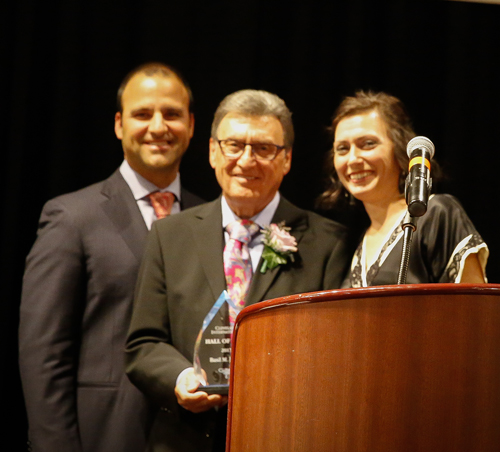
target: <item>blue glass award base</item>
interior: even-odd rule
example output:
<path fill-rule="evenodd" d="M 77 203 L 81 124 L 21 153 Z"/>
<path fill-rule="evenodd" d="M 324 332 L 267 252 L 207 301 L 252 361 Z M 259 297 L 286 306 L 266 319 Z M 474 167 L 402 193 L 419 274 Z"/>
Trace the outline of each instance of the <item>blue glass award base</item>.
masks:
<path fill-rule="evenodd" d="M 219 297 L 205 318 L 202 327 L 195 343 L 194 358 L 194 370 L 196 375 L 201 383 L 198 390 L 206 392 L 210 394 L 220 394 L 224 395 L 228 394 L 231 356 L 231 338 L 233 327 L 230 323 L 229 318 L 229 297 L 225 289 Z"/>

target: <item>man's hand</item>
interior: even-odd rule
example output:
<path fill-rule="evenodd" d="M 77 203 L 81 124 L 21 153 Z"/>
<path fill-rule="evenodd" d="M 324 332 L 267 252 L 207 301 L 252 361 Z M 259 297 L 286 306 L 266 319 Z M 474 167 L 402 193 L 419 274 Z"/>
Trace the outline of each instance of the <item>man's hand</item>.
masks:
<path fill-rule="evenodd" d="M 200 384 L 200 383 L 194 372 L 194 369 L 189 369 L 180 378 L 175 389 L 175 393 L 179 404 L 185 409 L 194 413 L 200 413 L 208 410 L 214 407 L 224 406 L 227 402 L 228 397 L 215 394 L 209 395 L 205 392 L 196 390 Z"/>

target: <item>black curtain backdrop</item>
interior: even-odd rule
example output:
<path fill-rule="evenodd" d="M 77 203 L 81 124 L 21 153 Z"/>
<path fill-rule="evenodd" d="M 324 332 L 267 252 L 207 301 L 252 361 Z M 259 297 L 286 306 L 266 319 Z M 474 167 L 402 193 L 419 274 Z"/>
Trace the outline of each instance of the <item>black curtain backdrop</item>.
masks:
<path fill-rule="evenodd" d="M 2 371 L 3 442 L 11 451 L 24 450 L 26 422 L 17 365 L 17 335 L 19 300 L 24 260 L 34 240 L 39 215 L 44 202 L 54 196 L 77 189 L 107 177 L 122 161 L 121 147 L 113 132 L 116 90 L 124 74 L 140 63 L 157 59 L 178 67 L 190 82 L 195 93 L 196 132 L 182 165 L 182 181 L 189 189 L 210 200 L 220 193 L 208 160 L 208 138 L 213 113 L 224 96 L 236 90 L 246 88 L 266 89 L 283 97 L 293 112 L 297 135 L 292 168 L 283 185 L 282 192 L 300 207 L 311 208 L 322 187 L 321 178 L 324 156 L 331 143 L 325 130 L 332 114 L 342 97 L 360 89 L 384 90 L 401 98 L 406 103 L 418 134 L 431 138 L 436 146 L 436 155 L 449 178 L 438 189 L 458 197 L 492 251 L 487 270 L 490 282 L 500 282 L 499 243 L 496 224 L 499 189 L 497 184 L 500 87 L 498 67 L 500 60 L 500 6 L 439 1 L 419 2 L 352 0 L 348 2 L 235 0 L 205 2 L 153 0 L 111 2 L 82 0 L 44 2 L 33 0 L 21 0 L 0 5 L 3 108 L 1 135 L 3 162 L 1 184 L 1 262 L 0 281 L 2 290 L 0 339 L 3 346 Z"/>

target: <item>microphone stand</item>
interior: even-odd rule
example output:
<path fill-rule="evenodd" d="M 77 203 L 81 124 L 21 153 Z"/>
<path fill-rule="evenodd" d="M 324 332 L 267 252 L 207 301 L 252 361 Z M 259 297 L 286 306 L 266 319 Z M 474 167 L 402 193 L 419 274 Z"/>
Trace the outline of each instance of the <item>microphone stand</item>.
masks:
<path fill-rule="evenodd" d="M 427 137 L 413 137 L 408 143 L 407 148 L 407 152 L 409 159 L 409 168 L 405 183 L 405 197 L 408 209 L 403 222 L 404 237 L 402 254 L 397 284 L 406 284 L 407 275 L 410 255 L 410 248 L 413 236 L 416 229 L 416 220 L 421 216 L 425 214 L 427 210 L 427 204 L 432 185 L 432 180 L 430 176 L 430 171 L 431 167 L 430 162 L 434 154 L 435 149 L 433 144 Z"/>
<path fill-rule="evenodd" d="M 404 231 L 404 237 L 402 253 L 400 267 L 398 276 L 398 280 L 397 284 L 405 284 L 407 276 L 410 254 L 410 248 L 413 236 L 416 229 L 416 220 L 419 219 L 414 217 L 408 212 L 407 212 L 404 219 L 402 227 Z"/>

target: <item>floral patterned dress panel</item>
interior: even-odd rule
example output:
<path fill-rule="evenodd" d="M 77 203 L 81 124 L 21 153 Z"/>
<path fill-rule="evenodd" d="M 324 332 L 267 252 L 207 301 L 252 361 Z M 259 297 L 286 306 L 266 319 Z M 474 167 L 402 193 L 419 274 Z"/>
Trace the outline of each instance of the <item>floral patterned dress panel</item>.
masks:
<path fill-rule="evenodd" d="M 350 279 L 351 287 L 367 287 L 371 285 L 373 280 L 376 276 L 381 266 L 388 254 L 394 247 L 396 243 L 400 240 L 403 235 L 402 225 L 404 217 L 403 215 L 382 246 L 377 258 L 366 272 L 366 250 L 365 237 L 362 241 L 355 252 L 352 263 Z"/>
<path fill-rule="evenodd" d="M 485 269 L 489 254 L 488 246 L 483 240 L 457 199 L 450 195 L 440 194 L 430 196 L 427 212 L 424 216 L 418 218 L 417 227 L 412 240 L 407 279 L 407 284 L 438 283 L 458 283 L 462 281 L 463 272 L 466 260 L 471 254 L 476 254 L 486 280 Z M 402 238 L 403 232 L 398 235 L 394 230 L 380 251 L 378 258 L 368 270 L 365 269 L 366 261 L 364 247 L 364 242 L 359 246 L 353 258 L 350 276 L 349 274 L 341 287 L 359 287 L 396 284 L 400 265 L 403 242 Z"/>

